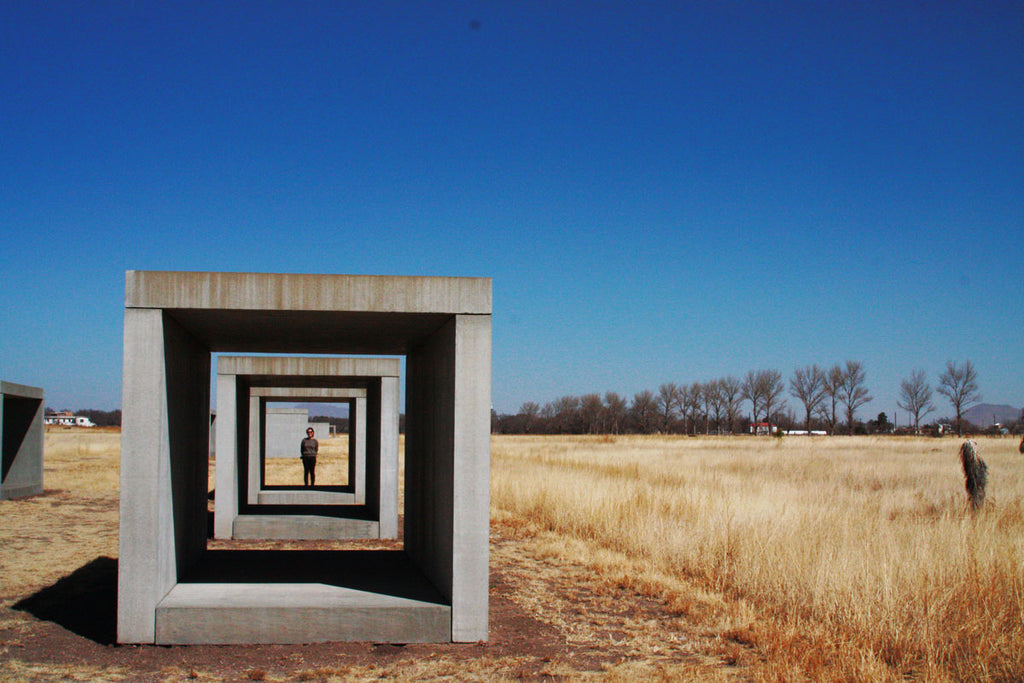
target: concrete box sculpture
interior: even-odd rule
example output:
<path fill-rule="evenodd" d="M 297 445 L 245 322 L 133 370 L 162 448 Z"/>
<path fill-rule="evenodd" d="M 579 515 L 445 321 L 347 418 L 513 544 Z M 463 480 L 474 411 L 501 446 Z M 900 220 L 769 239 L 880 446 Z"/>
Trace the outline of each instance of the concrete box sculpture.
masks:
<path fill-rule="evenodd" d="M 318 539 L 397 538 L 399 359 L 378 358 L 249 357 L 220 356 L 217 365 L 218 458 L 216 471 L 215 538 L 314 540 Z M 353 398 L 364 407 L 366 428 L 360 433 L 353 431 L 354 458 L 350 460 L 351 490 L 300 489 L 295 487 L 267 491 L 261 482 L 266 449 L 263 436 L 266 398 Z M 295 423 L 294 453 L 307 423 L 304 414 L 301 421 Z M 308 506 L 323 506 L 319 511 Z"/>
<path fill-rule="evenodd" d="M 8 382 L 0 382 L 0 462 L 0 500 L 17 498 L 43 493 L 44 389 Z"/>
<path fill-rule="evenodd" d="M 478 641 L 488 636 L 488 555 L 491 322 L 491 280 L 484 278 L 461 278 L 129 271 L 126 276 L 117 639 L 123 643 L 307 642 L 337 640 L 400 642 Z M 406 358 L 404 539 L 402 551 L 266 551 L 206 550 L 211 353 L 237 353 L 401 355 Z M 217 429 L 224 429 L 218 410 Z"/>
<path fill-rule="evenodd" d="M 366 388 L 318 388 L 252 387 L 250 393 L 249 483 L 248 498 L 249 504 L 365 504 L 366 435 Z M 347 481 L 343 487 L 331 486 L 311 489 L 295 486 L 268 486 L 265 481 L 266 459 L 271 455 L 261 449 L 259 419 L 263 411 L 270 415 L 266 405 L 270 400 L 277 401 L 283 400 L 313 402 L 347 403 L 349 408 L 348 457 Z M 321 439 L 330 430 L 329 425 L 310 422 L 317 438 Z M 293 441 L 291 458 L 295 457 L 296 445 Z"/>

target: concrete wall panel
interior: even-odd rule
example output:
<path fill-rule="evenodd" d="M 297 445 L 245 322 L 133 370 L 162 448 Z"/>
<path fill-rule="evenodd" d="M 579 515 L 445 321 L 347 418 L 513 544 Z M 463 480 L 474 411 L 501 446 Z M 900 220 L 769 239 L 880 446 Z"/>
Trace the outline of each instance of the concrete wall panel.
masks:
<path fill-rule="evenodd" d="M 452 558 L 454 459 L 454 425 L 455 321 L 451 320 L 421 345 L 413 349 L 407 359 L 406 441 L 406 487 L 404 537 L 406 550 L 447 600 L 452 596 Z"/>
<path fill-rule="evenodd" d="M 308 410 L 300 408 L 265 408 L 265 439 L 264 452 L 266 458 L 298 457 L 300 441 L 305 437 L 305 430 L 309 425 Z"/>
<path fill-rule="evenodd" d="M 118 637 L 121 642 L 152 642 L 154 635 L 153 612 L 159 600 L 176 584 L 180 564 L 184 564 L 201 549 L 194 545 L 200 534 L 193 526 L 194 501 L 205 498 L 205 479 L 199 491 L 187 491 L 190 445 L 204 429 L 183 424 L 191 411 L 197 414 L 202 425 L 208 424 L 209 395 L 194 412 L 182 405 L 200 374 L 206 383 L 209 371 L 193 374 L 185 365 L 190 359 L 204 368 L 185 332 L 166 319 L 163 311 L 127 309 L 125 318 L 122 449 L 120 484 L 121 505 L 119 547 Z M 171 464 L 176 457 L 184 458 L 187 462 Z M 183 432 L 172 437 L 175 429 Z"/>
<path fill-rule="evenodd" d="M 394 276 L 179 272 L 163 271 L 128 271 L 126 275 L 126 306 L 144 308 L 266 311 L 270 310 L 448 314 L 469 313 L 490 314 L 492 307 L 490 278 L 409 277 Z"/>
<path fill-rule="evenodd" d="M 455 363 L 453 524 L 453 584 L 459 588 L 452 594 L 452 639 L 457 642 L 472 642 L 487 639 L 488 623 L 490 465 L 491 316 L 456 316 Z"/>

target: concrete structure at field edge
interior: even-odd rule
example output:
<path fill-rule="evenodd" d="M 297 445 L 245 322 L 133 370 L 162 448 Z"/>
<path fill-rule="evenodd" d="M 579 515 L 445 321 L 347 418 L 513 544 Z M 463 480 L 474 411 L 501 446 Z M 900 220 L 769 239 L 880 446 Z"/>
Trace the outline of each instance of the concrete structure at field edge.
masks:
<path fill-rule="evenodd" d="M 44 389 L 8 382 L 0 382 L 0 462 L 0 500 L 23 497 L 43 493 Z"/>
<path fill-rule="evenodd" d="M 322 421 L 313 422 L 309 418 L 308 409 L 300 408 L 266 408 L 265 458 L 292 458 L 297 457 L 299 441 L 304 437 L 307 428 L 314 428 L 317 438 L 327 438 L 330 434 L 330 423 Z"/>
<path fill-rule="evenodd" d="M 251 387 L 250 395 L 249 484 L 247 500 L 249 504 L 309 504 L 320 505 L 333 504 L 352 505 L 365 503 L 366 441 L 366 405 L 367 390 L 363 388 L 317 388 Z M 272 409 L 264 407 L 269 400 L 280 401 L 328 402 L 332 403 L 345 402 L 349 408 L 348 453 L 348 471 L 344 491 L 338 491 L 336 486 L 327 491 L 319 487 L 312 490 L 301 486 L 265 488 L 266 459 L 271 457 L 268 451 L 262 453 L 259 444 L 259 417 L 264 411 L 268 418 Z M 322 440 L 329 431 L 329 423 L 308 422 L 316 438 Z M 298 444 L 293 444 L 291 457 L 297 459 Z M 397 412 L 395 416 L 382 416 L 382 420 L 398 420 Z M 395 467 L 397 472 L 397 442 L 394 447 Z M 397 515 L 394 528 L 397 535 Z M 392 497 L 397 500 L 397 490 Z M 394 402 L 397 411 L 397 398 Z"/>
<path fill-rule="evenodd" d="M 398 418 L 400 359 L 380 358 L 243 357 L 220 356 L 217 363 L 218 465 L 216 469 L 214 538 L 259 539 L 328 540 L 398 537 Z M 281 394 L 283 389 L 292 392 L 291 398 L 316 398 L 309 394 L 361 394 L 367 413 L 364 436 L 356 439 L 356 471 L 349 472 L 356 485 L 345 491 L 317 489 L 266 491 L 262 487 L 261 424 L 268 394 Z M 280 509 L 284 506 L 321 506 L 325 509 L 306 510 L 306 514 Z M 293 451 L 298 453 L 298 440 Z"/>
<path fill-rule="evenodd" d="M 343 640 L 397 642 L 478 641 L 488 636 L 488 544 L 491 324 L 491 280 L 484 278 L 452 278 L 129 271 L 126 277 L 120 531 L 118 573 L 118 642 L 129 643 L 304 642 Z M 299 562 L 294 551 L 206 551 L 210 352 L 243 353 L 406 355 L 406 410 L 404 550 L 400 551 L 320 551 Z"/>
<path fill-rule="evenodd" d="M 299 441 L 305 436 L 305 431 L 308 426 L 309 420 L 308 410 L 300 408 L 267 408 L 265 419 L 265 457 L 270 458 L 297 457 Z"/>

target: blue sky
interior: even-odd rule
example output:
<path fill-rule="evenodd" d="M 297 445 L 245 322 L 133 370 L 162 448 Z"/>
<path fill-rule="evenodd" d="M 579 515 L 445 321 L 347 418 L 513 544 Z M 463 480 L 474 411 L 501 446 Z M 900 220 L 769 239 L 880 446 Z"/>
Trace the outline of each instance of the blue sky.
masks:
<path fill-rule="evenodd" d="M 640 390 L 774 367 L 788 378 L 797 365 L 862 360 L 874 399 L 860 414 L 894 413 L 898 381 L 919 366 L 934 380 L 948 359 L 974 361 L 985 402 L 1024 405 L 1024 6 L 1018 2 L 499 2 L 219 2 L 10 2 L 0 3 L 0 378 L 44 387 L 53 407 L 120 407 L 124 270 L 133 269 L 487 276 L 494 278 L 493 401 L 499 412 L 515 412 L 522 402 L 611 390 L 630 397 Z"/>

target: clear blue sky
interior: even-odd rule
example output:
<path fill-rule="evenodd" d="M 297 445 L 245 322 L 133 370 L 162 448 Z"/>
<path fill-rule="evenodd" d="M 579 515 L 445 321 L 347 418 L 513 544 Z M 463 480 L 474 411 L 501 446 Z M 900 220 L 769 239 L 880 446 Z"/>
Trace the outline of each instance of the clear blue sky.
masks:
<path fill-rule="evenodd" d="M 120 405 L 124 270 L 143 269 L 486 276 L 494 278 L 493 401 L 498 412 L 515 412 L 522 402 L 611 390 L 623 394 L 773 366 L 788 378 L 796 365 L 862 360 L 874 399 L 860 414 L 893 413 L 899 380 L 919 366 L 934 380 L 947 359 L 974 361 L 986 403 L 1024 403 L 1024 2 L 1009 2 L 215 2 L 6 2 L 0 8 L 0 378 L 44 387 L 52 407 L 111 409 Z"/>

